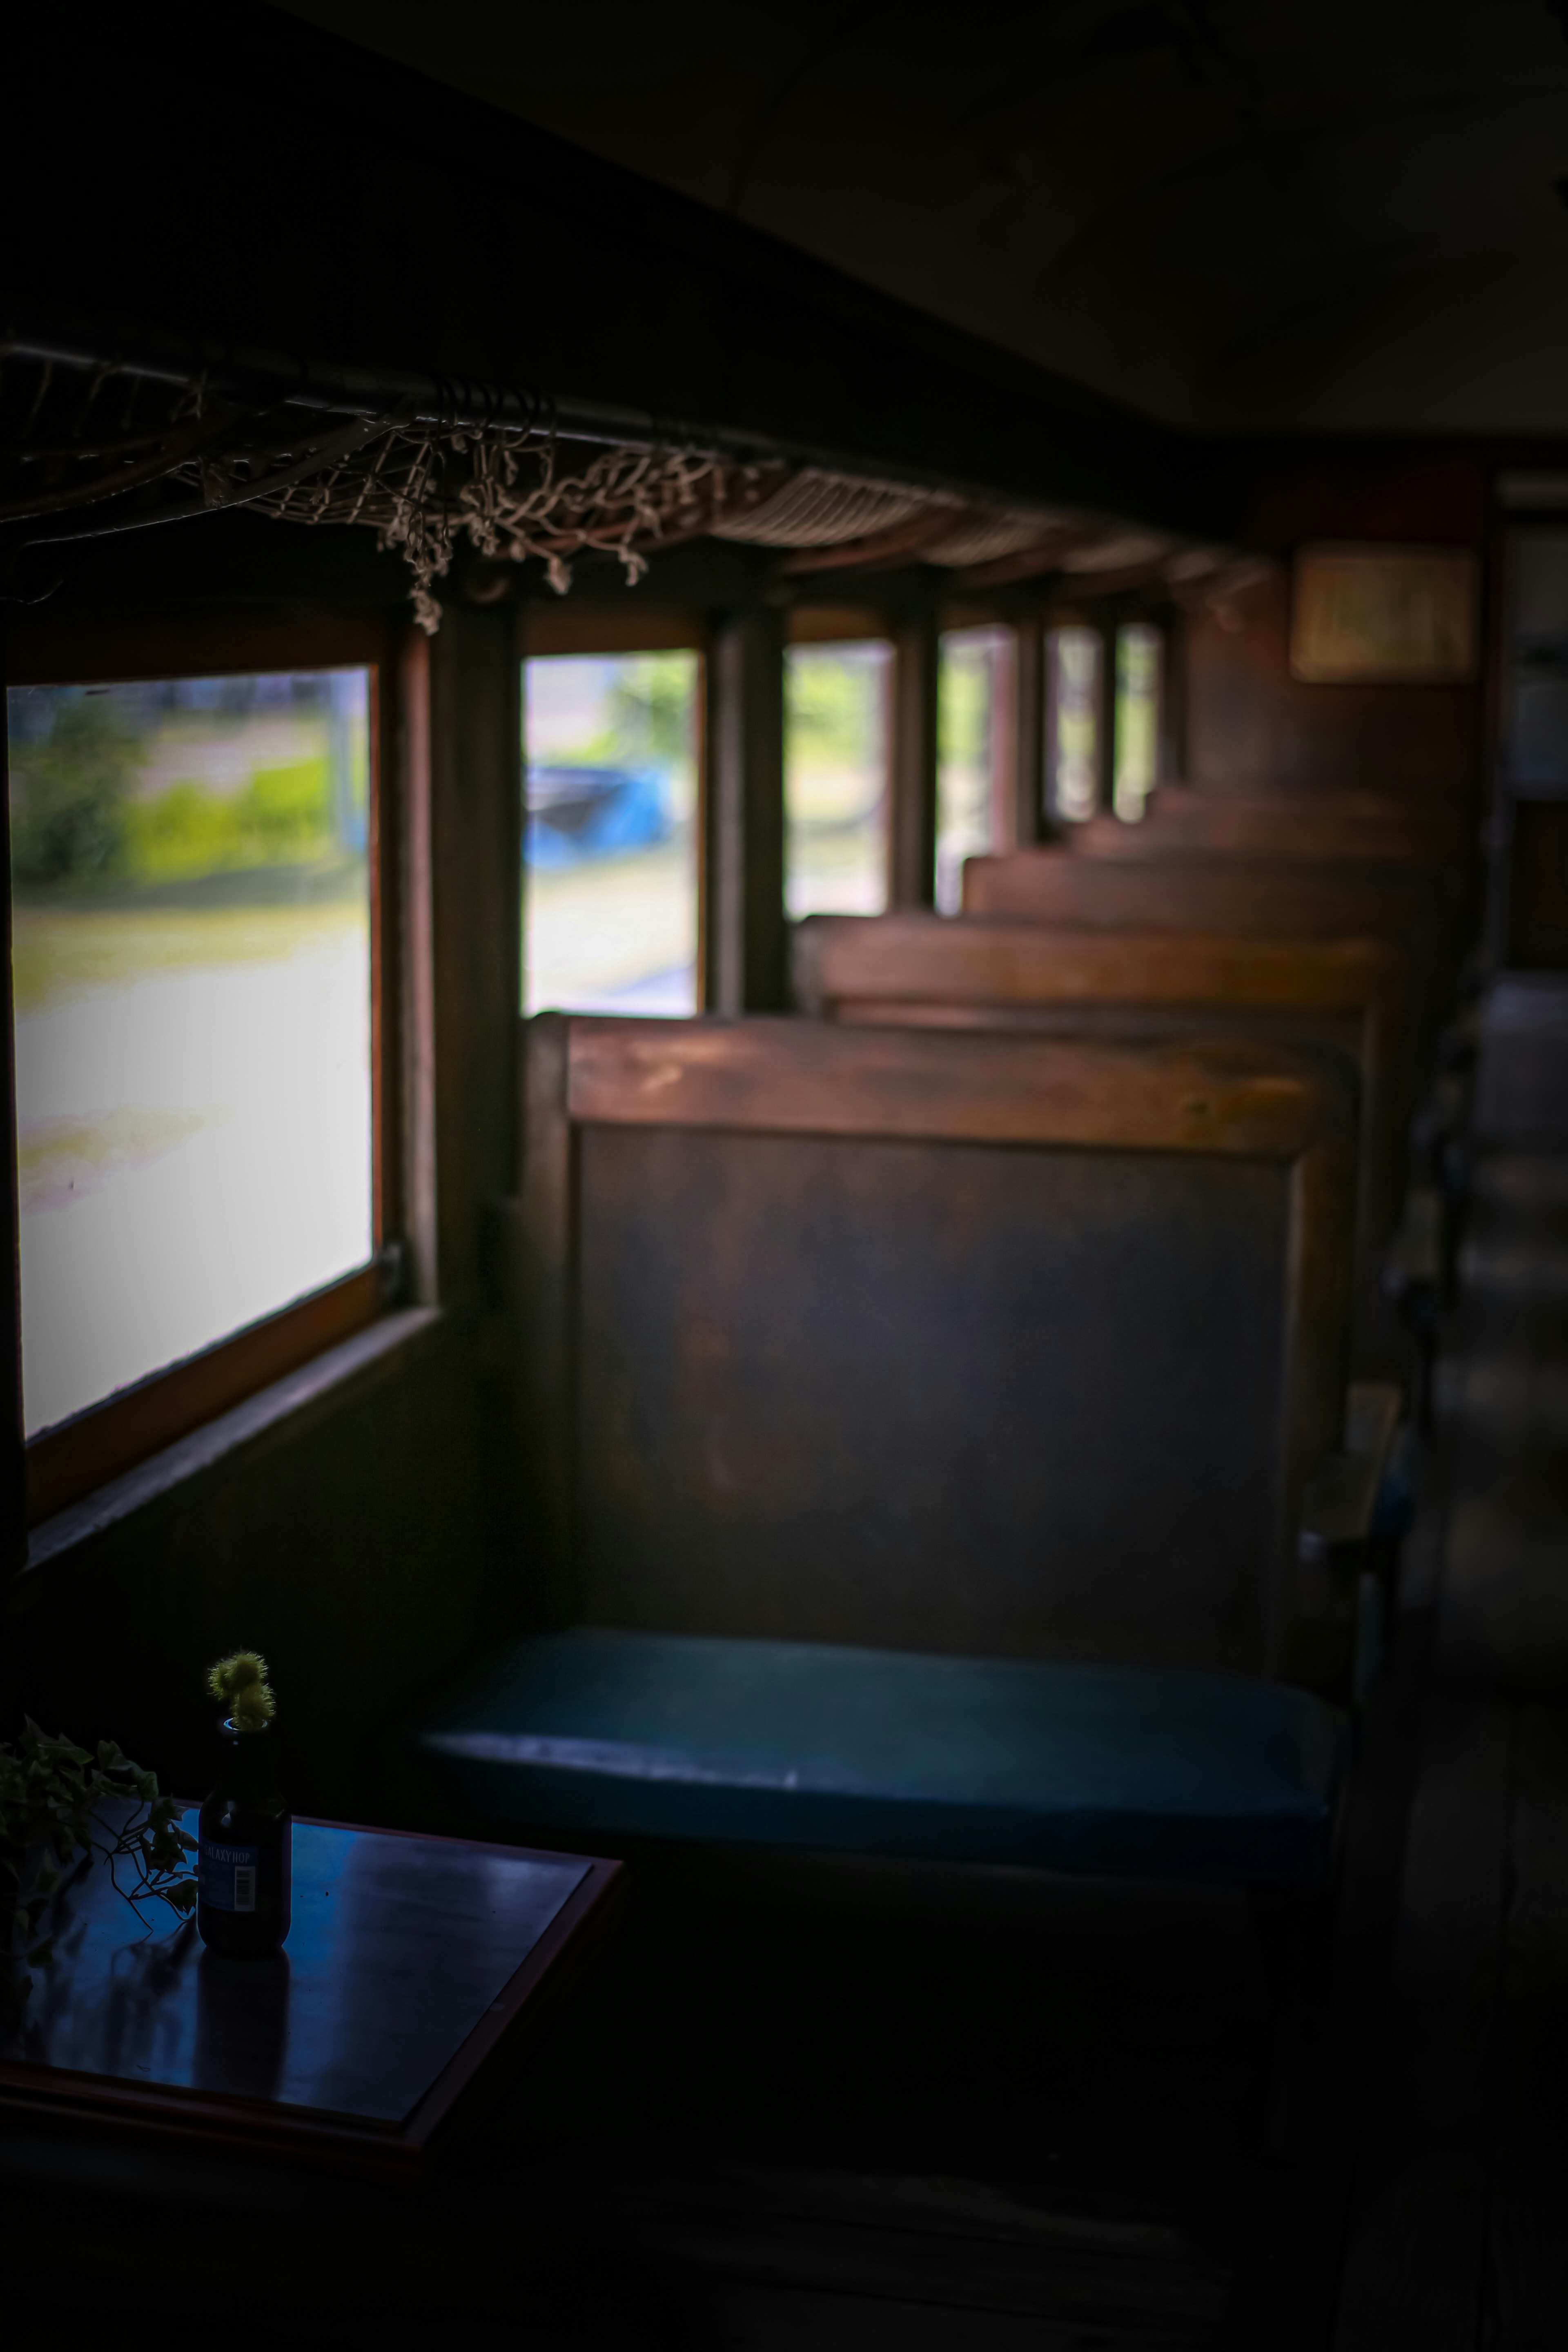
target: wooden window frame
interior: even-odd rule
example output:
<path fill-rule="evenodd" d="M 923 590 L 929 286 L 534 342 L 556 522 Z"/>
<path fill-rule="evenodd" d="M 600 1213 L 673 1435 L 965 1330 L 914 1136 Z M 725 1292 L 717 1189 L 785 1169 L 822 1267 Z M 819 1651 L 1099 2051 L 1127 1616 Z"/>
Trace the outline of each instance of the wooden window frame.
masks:
<path fill-rule="evenodd" d="M 402 1232 L 403 1215 L 397 944 L 400 927 L 398 803 L 393 770 L 399 733 L 400 629 L 384 616 L 329 611 L 306 615 L 184 618 L 97 614 L 30 625 L 16 632 L 9 649 L 7 686 L 79 685 L 349 667 L 372 671 L 366 854 L 370 927 L 373 1256 L 366 1264 L 39 1433 L 26 1444 L 26 1523 L 30 1529 L 370 1325 L 386 1307 L 388 1244 Z"/>
<path fill-rule="evenodd" d="M 710 633 L 704 616 L 683 609 L 634 606 L 619 610 L 568 603 L 524 606 L 519 626 L 521 658 L 558 656 L 610 656 L 631 653 L 688 650 L 706 654 Z"/>
<path fill-rule="evenodd" d="M 786 612 L 784 626 L 785 643 L 789 646 L 880 641 L 892 644 L 895 623 L 890 614 L 873 606 L 847 603 L 794 605 Z"/>
<path fill-rule="evenodd" d="M 609 658 L 641 653 L 691 652 L 697 656 L 693 723 L 696 997 L 691 1018 L 714 1010 L 710 936 L 713 912 L 713 881 L 710 855 L 710 797 L 709 709 L 711 633 L 705 617 L 683 610 L 578 608 L 566 604 L 524 606 L 520 618 L 516 656 L 523 672 L 521 787 L 526 798 L 528 767 L 526 663 L 533 659 L 570 657 Z M 526 971 L 528 901 L 525 851 L 520 958 Z M 522 812 L 523 838 L 526 844 L 526 806 Z"/>

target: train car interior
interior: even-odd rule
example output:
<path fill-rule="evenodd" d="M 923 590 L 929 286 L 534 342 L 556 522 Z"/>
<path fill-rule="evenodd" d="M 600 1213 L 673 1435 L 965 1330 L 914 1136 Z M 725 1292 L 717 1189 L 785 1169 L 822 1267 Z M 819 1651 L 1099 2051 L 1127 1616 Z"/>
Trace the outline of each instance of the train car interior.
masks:
<path fill-rule="evenodd" d="M 95 5 L 11 20 L 0 342 L 0 636 L 7 676 L 5 1591 L 0 1641 L 0 2178 L 11 2298 L 32 2342 L 180 2318 L 243 2344 L 420 2340 L 744 2352 L 1556 2352 L 1568 2323 L 1568 8 L 1156 0 L 595 12 L 321 0 L 126 15 Z"/>

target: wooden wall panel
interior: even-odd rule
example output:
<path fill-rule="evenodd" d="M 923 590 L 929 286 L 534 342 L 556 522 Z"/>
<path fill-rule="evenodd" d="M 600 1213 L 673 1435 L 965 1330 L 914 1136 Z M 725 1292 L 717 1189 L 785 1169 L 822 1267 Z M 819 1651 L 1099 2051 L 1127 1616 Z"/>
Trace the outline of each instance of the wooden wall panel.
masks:
<path fill-rule="evenodd" d="M 1297 545 L 1316 541 L 1433 545 L 1482 553 L 1488 536 L 1493 466 L 1485 452 L 1415 453 L 1397 448 L 1370 448 L 1330 462 L 1262 472 L 1250 493 L 1242 537 L 1279 560 L 1279 574 L 1237 600 L 1226 614 L 1195 611 L 1184 626 L 1185 773 L 1191 783 L 1221 787 L 1276 782 L 1294 789 L 1358 785 L 1443 802 L 1469 812 L 1476 807 L 1482 758 L 1483 683 L 1439 686 L 1323 686 L 1295 681 L 1289 669 L 1290 558 Z"/>
<path fill-rule="evenodd" d="M 174 1789 L 200 1794 L 213 1772 L 213 1712 L 202 1681 L 210 1658 L 239 1644 L 259 1647 L 273 1669 L 289 1794 L 296 1808 L 375 1822 L 389 1818 L 384 1748 L 388 1722 L 464 1653 L 479 1626 L 486 1537 L 480 1510 L 479 1381 L 471 1339 L 448 1321 L 313 1407 L 16 1580 L 10 1592 L 3 1692 L 8 1733 L 23 1712 L 88 1742 L 110 1735 Z"/>
<path fill-rule="evenodd" d="M 1480 685 L 1312 685 L 1292 678 L 1289 667 L 1289 581 L 1286 572 L 1239 598 L 1225 615 L 1205 610 L 1189 615 L 1185 625 L 1186 768 L 1190 784 L 1220 788 L 1275 784 L 1292 789 L 1364 787 L 1467 811 L 1476 804 L 1480 761 L 1481 694 Z"/>

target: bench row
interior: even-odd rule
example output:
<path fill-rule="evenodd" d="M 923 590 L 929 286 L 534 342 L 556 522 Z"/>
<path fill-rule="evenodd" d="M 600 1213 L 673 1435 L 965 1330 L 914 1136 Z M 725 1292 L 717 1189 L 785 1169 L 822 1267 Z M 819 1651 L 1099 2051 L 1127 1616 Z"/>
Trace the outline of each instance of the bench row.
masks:
<path fill-rule="evenodd" d="M 799 934 L 803 1018 L 680 1024 L 542 1015 L 527 1026 L 519 1272 L 520 1634 L 423 1726 L 423 1748 L 467 1808 L 521 1828 L 834 1843 L 1323 1889 L 1338 1841 L 1350 1702 L 1376 1638 L 1376 1510 L 1400 1405 L 1397 1337 L 1380 1316 L 1379 1257 L 1400 1223 L 1409 1128 L 1453 975 L 1430 875 L 1391 857 L 1345 869 L 1247 847 L 1176 856 L 1046 851 L 971 866 L 966 919 L 816 919 Z"/>

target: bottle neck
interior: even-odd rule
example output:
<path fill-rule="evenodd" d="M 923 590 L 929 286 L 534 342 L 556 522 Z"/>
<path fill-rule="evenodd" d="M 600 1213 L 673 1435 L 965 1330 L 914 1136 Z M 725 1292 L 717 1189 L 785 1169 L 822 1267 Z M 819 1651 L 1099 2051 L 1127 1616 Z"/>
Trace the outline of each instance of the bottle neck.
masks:
<path fill-rule="evenodd" d="M 228 1718 L 217 1727 L 223 1753 L 222 1780 L 226 1788 L 243 1802 L 263 1803 L 279 1796 L 276 1749 L 269 1726 L 256 1731 L 239 1731 Z"/>

